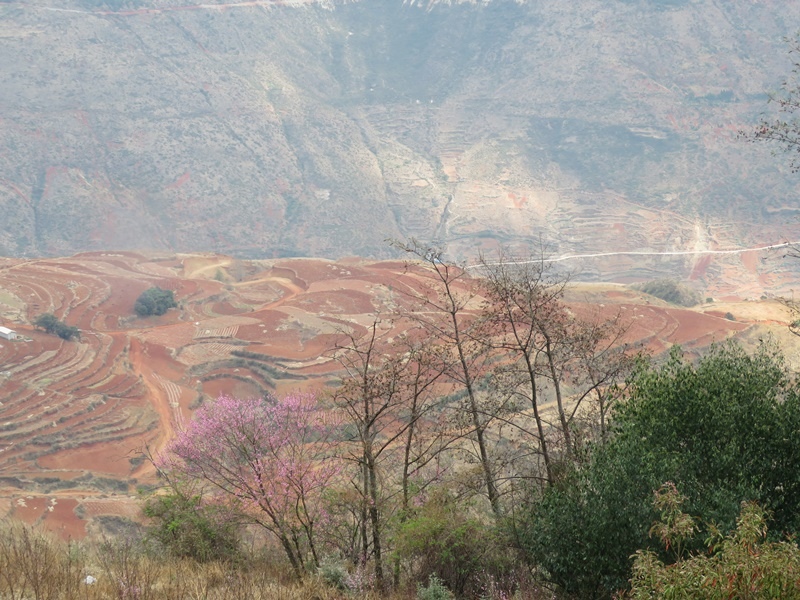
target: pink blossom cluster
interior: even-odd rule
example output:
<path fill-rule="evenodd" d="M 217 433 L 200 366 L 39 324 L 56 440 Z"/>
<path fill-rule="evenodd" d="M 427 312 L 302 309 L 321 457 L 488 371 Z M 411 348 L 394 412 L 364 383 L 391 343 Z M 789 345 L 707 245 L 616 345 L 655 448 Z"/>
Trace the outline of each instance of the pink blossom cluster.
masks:
<path fill-rule="evenodd" d="M 320 494 L 340 472 L 340 465 L 333 457 L 332 426 L 330 416 L 321 410 L 314 394 L 292 393 L 282 397 L 252 398 L 245 399 L 224 395 L 199 409 L 190 423 L 169 445 L 160 459 L 159 467 L 168 471 L 178 472 L 210 485 L 220 500 L 234 504 L 281 538 L 295 540 L 301 537 L 312 543 L 314 528 L 326 518 L 319 501 Z"/>

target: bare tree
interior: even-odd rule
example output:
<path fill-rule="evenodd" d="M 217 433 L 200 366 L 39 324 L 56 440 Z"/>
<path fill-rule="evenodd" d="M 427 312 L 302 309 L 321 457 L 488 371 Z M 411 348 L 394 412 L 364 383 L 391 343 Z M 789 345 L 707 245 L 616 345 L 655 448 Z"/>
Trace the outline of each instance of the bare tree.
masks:
<path fill-rule="evenodd" d="M 445 470 L 441 463 L 442 456 L 459 437 L 451 434 L 445 422 L 445 412 L 439 404 L 440 383 L 444 380 L 445 363 L 440 356 L 441 349 L 424 339 L 413 340 L 413 331 L 392 343 L 392 360 L 397 365 L 392 371 L 398 375 L 403 401 L 399 417 L 405 429 L 393 462 L 392 473 L 394 479 L 399 471 L 399 499 L 397 521 L 402 527 L 412 512 L 412 499 L 426 493 L 428 487 L 441 481 Z M 395 585 L 399 584 L 400 572 L 400 558 L 396 557 L 394 565 L 394 577 Z"/>
<path fill-rule="evenodd" d="M 436 411 L 436 401 L 439 397 L 437 387 L 444 377 L 444 363 L 440 355 L 441 349 L 425 340 L 415 342 L 407 336 L 392 343 L 395 365 L 391 371 L 398 375 L 402 400 L 401 422 L 405 429 L 403 437 L 400 460 L 400 480 L 399 485 L 401 497 L 400 508 L 402 521 L 410 508 L 412 497 L 412 482 L 418 493 L 424 491 L 426 487 L 438 480 L 441 469 L 436 467 L 434 476 L 422 476 L 423 470 L 430 464 L 436 462 L 456 438 L 448 433 L 445 426 L 440 422 L 442 411 Z"/>
<path fill-rule="evenodd" d="M 471 422 L 470 436 L 474 436 L 487 494 L 493 513 L 497 516 L 501 515 L 500 498 L 488 448 L 487 431 L 491 420 L 481 408 L 476 384 L 486 373 L 487 346 L 480 341 L 487 333 L 481 330 L 485 324 L 480 318 L 476 304 L 479 300 L 475 285 L 467 271 L 447 261 L 441 248 L 427 245 L 412 239 L 407 242 L 392 241 L 393 246 L 415 257 L 424 264 L 428 281 L 424 290 L 408 292 L 417 307 L 403 315 L 415 321 L 438 343 L 449 350 L 443 354 L 447 375 L 462 386 L 466 394 L 467 408 Z"/>
<path fill-rule="evenodd" d="M 550 483 L 554 480 L 552 459 L 546 434 L 547 427 L 540 409 L 542 390 L 542 379 L 545 367 L 550 367 L 552 379 L 557 382 L 553 353 L 555 349 L 555 330 L 562 316 L 557 309 L 566 281 L 548 280 L 544 260 L 515 262 L 502 253 L 495 262 L 482 261 L 484 276 L 483 284 L 486 291 L 488 304 L 486 310 L 488 318 L 494 323 L 496 335 L 484 341 L 498 349 L 510 354 L 510 362 L 500 365 L 499 370 L 511 384 L 513 392 L 526 398 L 532 410 L 536 427 L 537 443 L 544 462 L 546 480 Z M 568 442 L 568 427 L 566 423 L 560 386 L 556 386 L 559 417 Z M 548 357 L 544 364 L 542 357 Z"/>
<path fill-rule="evenodd" d="M 581 342 L 574 347 L 573 385 L 576 391 L 574 404 L 570 416 L 570 422 L 574 417 L 585 401 L 594 401 L 599 439 L 604 442 L 608 434 L 607 419 L 611 408 L 620 397 L 624 396 L 627 379 L 637 363 L 646 356 L 640 346 L 632 346 L 624 341 L 627 327 L 618 314 L 610 319 L 603 319 L 598 316 L 593 319 L 585 319 L 580 322 L 583 333 Z"/>
<path fill-rule="evenodd" d="M 377 467 L 377 456 L 381 448 L 376 443 L 381 420 L 388 415 L 393 403 L 395 392 L 391 378 L 387 380 L 383 374 L 378 375 L 381 355 L 376 346 L 379 336 L 380 320 L 376 318 L 368 329 L 365 339 L 361 341 L 352 335 L 347 335 L 345 341 L 337 346 L 336 358 L 345 370 L 346 376 L 341 387 L 334 394 L 334 402 L 346 413 L 348 422 L 356 426 L 357 451 L 350 457 L 358 466 L 362 507 L 361 530 L 362 560 L 366 564 L 370 542 L 368 535 L 368 522 L 372 533 L 372 549 L 375 561 L 375 572 L 377 587 L 382 588 L 384 583 L 380 511 L 380 500 Z"/>
<path fill-rule="evenodd" d="M 542 254 L 535 258 L 519 261 L 502 252 L 496 261 L 482 260 L 483 282 L 487 300 L 486 318 L 492 322 L 494 335 L 485 339 L 485 343 L 505 353 L 506 357 L 497 367 L 498 381 L 503 381 L 508 393 L 525 399 L 531 409 L 536 429 L 535 433 L 528 430 L 519 414 L 510 421 L 523 432 L 533 435 L 544 465 L 544 480 L 551 485 L 555 479 L 552 432 L 557 430 L 563 443 L 564 457 L 569 459 L 577 447 L 572 432 L 574 419 L 585 400 L 595 395 L 600 403 L 601 429 L 605 429 L 608 389 L 624 375 L 629 364 L 627 347 L 622 342 L 623 329 L 618 318 L 586 320 L 577 318 L 562 300 L 569 279 L 554 272 Z M 558 419 L 557 427 L 551 427 L 545 418 L 542 405 L 547 402 L 554 402 Z"/>
<path fill-rule="evenodd" d="M 380 589 L 384 586 L 384 525 L 386 514 L 397 508 L 398 495 L 401 518 L 410 508 L 412 482 L 434 461 L 450 442 L 443 430 L 431 431 L 424 426 L 431 417 L 436 382 L 442 377 L 441 359 L 422 342 L 414 342 L 406 335 L 390 342 L 381 335 L 382 320 L 376 318 L 362 338 L 346 334 L 334 354 L 347 373 L 340 388 L 334 392 L 335 404 L 346 414 L 347 422 L 355 426 L 355 447 L 348 458 L 358 466 L 356 479 L 362 500 L 361 539 L 362 562 L 367 562 L 370 547 L 375 566 L 376 583 Z M 436 477 L 421 481 L 422 489 Z"/>

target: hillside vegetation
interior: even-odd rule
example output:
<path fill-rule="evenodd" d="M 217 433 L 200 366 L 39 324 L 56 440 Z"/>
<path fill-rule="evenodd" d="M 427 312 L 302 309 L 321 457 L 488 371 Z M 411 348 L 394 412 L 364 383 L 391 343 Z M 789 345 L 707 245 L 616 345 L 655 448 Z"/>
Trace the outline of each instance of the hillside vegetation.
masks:
<path fill-rule="evenodd" d="M 125 533 L 123 573 L 105 566 L 103 586 L 118 586 L 120 597 L 171 594 L 171 570 L 202 563 L 190 579 L 211 597 L 239 597 L 227 581 L 235 577 L 253 594 L 280 593 L 288 597 L 389 594 L 427 598 L 603 598 L 644 592 L 671 562 L 693 568 L 708 536 L 735 541 L 741 502 L 756 502 L 743 514 L 751 523 L 764 508 L 778 537 L 800 531 L 800 435 L 800 386 L 775 347 L 765 342 L 749 353 L 734 342 L 713 346 L 698 360 L 674 345 L 666 361 L 651 362 L 643 347 L 628 340 L 638 320 L 598 305 L 566 304 L 567 278 L 547 263 L 499 258 L 484 264 L 479 278 L 449 262 L 440 249 L 411 241 L 394 245 L 413 259 L 393 276 L 392 291 L 382 313 L 361 312 L 361 326 L 328 331 L 324 352 L 331 362 L 323 386 L 311 391 L 278 391 L 279 363 L 267 352 L 236 351 L 234 364 L 264 364 L 264 378 L 276 387 L 258 396 L 227 394 L 197 399 L 185 421 L 174 388 L 164 385 L 175 419 L 165 444 L 147 445 L 137 464 L 156 469 L 160 489 L 150 491 L 141 505 L 147 528 Z M 746 533 L 768 555 L 763 566 L 753 570 L 749 586 L 760 586 L 777 560 L 791 560 L 799 552 L 792 543 L 776 546 Z M 90 567 L 60 559 L 60 575 L 79 587 Z M 4 581 L 8 591 L 30 589 L 43 571 Z M 251 273 L 256 282 L 287 281 L 287 266 L 274 266 L 268 274 Z M 219 259 L 208 257 L 188 268 L 213 275 L 221 268 Z M 28 544 L 29 530 L 16 528 L 5 540 L 8 547 Z M 253 579 L 261 554 L 276 566 L 272 576 Z M 764 580 L 765 589 L 787 592 L 794 583 L 786 578 Z M 336 265 L 304 264 L 325 282 Z M 680 498 L 680 511 L 665 512 L 655 499 Z M 93 560 L 101 567 L 116 556 L 107 544 Z M 151 344 L 141 354 L 155 353 L 157 363 L 175 364 Z M 189 377 L 220 367 L 213 361 L 188 370 Z M 725 569 L 726 553 L 705 569 Z M 744 328 L 721 317 L 708 317 L 728 328 Z M 196 321 L 201 336 L 218 335 Z M 17 499 L 20 511 L 35 497 Z M 302 289 L 296 272 L 289 288 Z M 674 533 L 675 522 L 692 524 Z M 213 568 L 229 575 L 212 578 Z M 239 382 L 235 368 L 227 381 Z M 37 462 L 53 460 L 43 452 Z"/>
<path fill-rule="evenodd" d="M 204 532 L 199 541 L 212 542 L 217 532 L 229 538 L 232 514 L 255 526 L 277 545 L 298 580 L 326 572 L 329 583 L 358 594 L 371 590 L 438 588 L 459 598 L 524 596 L 531 582 L 577 598 L 608 598 L 631 591 L 633 555 L 682 558 L 698 550 L 704 534 L 734 536 L 741 502 L 755 502 L 770 512 L 772 525 L 785 536 L 800 531 L 800 436 L 800 386 L 776 348 L 764 342 L 750 355 L 735 343 L 714 346 L 695 363 L 675 345 L 666 364 L 651 364 L 645 353 L 624 343 L 627 327 L 617 318 L 576 315 L 564 304 L 565 277 L 541 263 L 505 259 L 484 264 L 483 277 L 471 282 L 466 272 L 445 260 L 441 250 L 412 241 L 395 246 L 426 265 L 425 277 L 405 293 L 413 303 L 371 323 L 361 335 L 342 333 L 331 352 L 341 367 L 341 381 L 322 394 L 290 394 L 250 400 L 224 396 L 202 406 L 161 454 L 151 457 L 174 499 L 198 497 L 202 524 L 187 522 L 181 511 L 160 516 L 159 531 Z M 680 545 L 672 545 L 673 518 L 666 519 L 662 546 L 647 533 L 660 530 L 653 492 L 673 489 L 700 525 L 682 532 Z M 158 538 L 168 551 L 181 556 L 194 552 L 197 536 L 163 537 Z M 641 573 L 658 565 L 638 563 L 636 585 L 648 583 Z M 402 335 L 390 335 L 398 318 L 410 324 Z M 784 591 L 796 584 L 786 579 L 777 587 Z M 762 571 L 754 571 L 752 585 L 759 586 Z M 799 554 L 791 543 L 785 551 Z"/>
<path fill-rule="evenodd" d="M 366 336 L 377 314 L 385 317 L 381 325 L 389 339 L 402 335 L 411 324 L 391 316 L 417 306 L 415 291 L 425 290 L 431 272 L 419 263 L 309 260 L 243 261 L 215 255 L 149 255 L 130 253 L 95 253 L 66 258 L 31 260 L 0 259 L 0 317 L 24 338 L 0 344 L 0 400 L 3 417 L 0 421 L 0 514 L 13 513 L 31 522 L 42 518 L 53 528 L 65 528 L 73 538 L 83 537 L 97 517 L 129 515 L 134 508 L 129 497 L 139 483 L 148 483 L 152 472 L 133 452 L 145 442 L 157 448 L 190 419 L 194 410 L 222 393 L 246 397 L 325 387 L 339 376 L 341 367 L 329 351 L 343 335 Z M 617 318 L 627 328 L 625 340 L 659 354 L 677 342 L 696 354 L 713 342 L 735 337 L 750 345 L 770 332 L 786 343 L 792 364 L 799 364 L 792 337 L 783 325 L 792 319 L 778 302 L 720 302 L 691 310 L 666 306 L 624 286 L 584 284 L 566 288 L 565 305 L 574 317 L 591 321 Z M 170 290 L 181 307 L 159 316 L 137 318 L 133 307 L 140 293 L 153 287 Z M 80 338 L 67 343 L 31 325 L 47 309 L 66 326 L 80 330 Z M 465 273 L 460 285 L 477 293 L 467 308 L 474 312 L 486 299 L 473 269 Z M 107 502 L 95 495 L 111 492 L 115 497 Z M 725 311 L 734 313 L 736 322 L 723 318 Z"/>
<path fill-rule="evenodd" d="M 634 285 L 633 288 L 672 304 L 680 306 L 689 307 L 696 305 L 700 302 L 700 297 L 698 293 L 686 285 L 671 279 L 661 279 Z"/>
<path fill-rule="evenodd" d="M 677 347 L 662 367 L 638 360 L 621 395 L 612 385 L 601 392 L 612 405 L 605 428 L 583 411 L 569 432 L 550 425 L 539 440 L 520 412 L 491 403 L 491 397 L 506 394 L 496 378 L 489 378 L 476 398 L 482 406 L 477 426 L 458 417 L 469 404 L 469 390 L 441 397 L 426 383 L 448 377 L 431 352 L 395 359 L 369 356 L 376 347 L 372 336 L 342 351 L 341 362 L 355 369 L 326 397 L 298 394 L 253 400 L 222 397 L 203 406 L 163 454 L 152 456 L 166 486 L 146 500 L 147 528 L 122 537 L 67 547 L 13 521 L 0 530 L 0 593 L 10 597 L 75 598 L 185 598 L 201 591 L 203 598 L 463 598 L 489 600 L 564 598 L 672 598 L 678 589 L 684 598 L 796 598 L 800 593 L 800 550 L 792 539 L 800 529 L 800 436 L 800 387 L 775 350 L 766 344 L 750 355 L 734 344 L 716 347 L 696 364 L 684 358 Z M 519 426 L 520 436 L 497 437 L 500 422 Z M 486 455 L 478 453 L 481 431 L 488 443 Z"/>
<path fill-rule="evenodd" d="M 174 297 L 173 291 L 154 287 L 144 291 L 137 299 L 134 305 L 134 310 L 138 316 L 142 317 L 154 315 L 159 316 L 163 315 L 171 308 L 177 307 Z"/>

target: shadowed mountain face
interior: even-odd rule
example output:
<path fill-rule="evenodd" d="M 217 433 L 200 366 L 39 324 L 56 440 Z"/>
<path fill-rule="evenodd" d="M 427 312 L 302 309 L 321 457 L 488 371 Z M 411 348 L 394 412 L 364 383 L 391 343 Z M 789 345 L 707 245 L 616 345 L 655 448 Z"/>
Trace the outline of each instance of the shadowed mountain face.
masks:
<path fill-rule="evenodd" d="M 584 253 L 623 250 L 697 250 L 798 239 L 796 192 L 797 180 L 768 149 L 736 140 L 736 130 L 748 126 L 766 106 L 766 94 L 790 68 L 783 38 L 800 24 L 800 1 L 700 0 L 578 0 L 567 2 L 418 3 L 389 0 L 318 4 L 301 2 L 188 6 L 173 0 L 76 0 L 36 5 L 0 2 L 0 252 L 7 255 L 55 255 L 95 249 L 160 248 L 182 251 L 210 250 L 248 257 L 389 255 L 384 238 L 410 235 L 446 242 L 453 256 L 469 258 L 501 241 L 519 249 L 543 239 L 556 252 Z M 584 277 L 645 277 L 666 269 L 702 277 L 723 276 L 722 268 L 678 257 L 667 263 L 622 257 L 576 266 Z"/>

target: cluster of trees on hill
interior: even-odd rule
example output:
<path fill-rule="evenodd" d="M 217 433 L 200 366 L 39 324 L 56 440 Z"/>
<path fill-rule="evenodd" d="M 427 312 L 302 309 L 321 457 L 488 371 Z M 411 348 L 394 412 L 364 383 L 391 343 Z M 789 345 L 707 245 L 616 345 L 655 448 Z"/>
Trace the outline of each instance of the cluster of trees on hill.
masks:
<path fill-rule="evenodd" d="M 611 434 L 606 442 L 595 446 L 582 464 L 573 464 L 562 482 L 531 502 L 520 538 L 531 561 L 543 567 L 562 588 L 580 597 L 601 597 L 626 586 L 631 574 L 631 556 L 637 548 L 659 551 L 662 560 L 669 555 L 648 533 L 657 518 L 652 502 L 653 491 L 666 481 L 673 481 L 684 496 L 690 513 L 701 517 L 705 530 L 697 529 L 683 541 L 683 550 L 700 552 L 704 548 L 703 539 L 718 532 L 728 534 L 734 530 L 742 501 L 755 501 L 770 512 L 772 525 L 778 537 L 800 533 L 800 391 L 775 350 L 764 345 L 752 356 L 733 344 L 717 347 L 694 365 L 674 350 L 664 366 L 641 366 L 630 379 L 625 401 L 616 407 Z"/>
<path fill-rule="evenodd" d="M 201 559 L 235 544 L 237 522 L 255 523 L 276 540 L 297 578 L 320 572 L 334 585 L 354 591 L 367 587 L 383 590 L 405 585 L 434 586 L 462 597 L 500 597 L 543 584 L 571 598 L 608 598 L 622 590 L 641 598 L 647 585 L 662 585 L 673 571 L 664 565 L 679 560 L 687 570 L 695 568 L 709 535 L 721 541 L 713 549 L 730 551 L 742 525 L 757 509 L 739 515 L 742 501 L 755 502 L 769 514 L 774 538 L 800 532 L 800 403 L 797 384 L 774 349 L 765 344 L 752 355 L 733 344 L 716 347 L 696 364 L 686 359 L 676 347 L 664 365 L 654 365 L 642 353 L 623 344 L 625 329 L 620 320 L 576 316 L 562 301 L 565 282 L 539 261 L 514 262 L 503 257 L 495 264 L 485 264 L 479 279 L 447 262 L 438 250 L 411 243 L 401 247 L 427 266 L 420 286 L 420 273 L 395 289 L 412 297 L 416 308 L 401 315 L 408 333 L 397 336 L 392 320 L 376 319 L 363 335 L 343 332 L 333 353 L 345 373 L 340 385 L 319 397 L 298 395 L 250 400 L 223 397 L 200 408 L 187 428 L 155 462 L 171 489 L 148 503 L 156 537 L 171 551 Z M 697 516 L 676 551 L 673 539 L 650 535 L 661 509 L 653 503 L 653 493 L 670 481 L 689 513 Z M 789 546 L 762 546 L 780 554 L 798 550 Z"/>
<path fill-rule="evenodd" d="M 699 294 L 687 286 L 671 279 L 659 279 L 656 280 L 634 285 L 633 288 L 653 296 L 670 303 L 676 304 L 680 306 L 690 307 L 699 303 L 700 299 Z"/>
<path fill-rule="evenodd" d="M 159 316 L 164 314 L 171 308 L 178 307 L 174 298 L 174 294 L 172 290 L 165 290 L 158 287 L 153 287 L 144 291 L 137 299 L 134 305 L 134 310 L 138 316 L 142 317 L 154 315 Z"/>
<path fill-rule="evenodd" d="M 80 332 L 78 328 L 74 326 L 69 326 L 59 320 L 53 313 L 46 313 L 37 317 L 34 321 L 35 326 L 44 330 L 49 334 L 54 334 L 67 341 L 80 336 Z"/>

